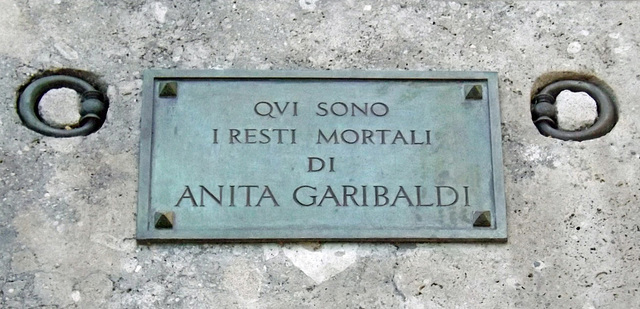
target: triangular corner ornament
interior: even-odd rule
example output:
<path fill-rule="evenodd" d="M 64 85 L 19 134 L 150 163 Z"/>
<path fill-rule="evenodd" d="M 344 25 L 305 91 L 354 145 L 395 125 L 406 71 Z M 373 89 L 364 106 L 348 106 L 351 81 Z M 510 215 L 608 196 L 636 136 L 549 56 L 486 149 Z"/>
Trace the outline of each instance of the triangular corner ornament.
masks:
<path fill-rule="evenodd" d="M 178 87 L 177 82 L 173 81 L 168 81 L 170 82 L 165 82 L 160 84 L 160 88 L 159 97 L 167 98 L 172 97 L 176 97 L 177 95 Z"/>
<path fill-rule="evenodd" d="M 468 100 L 482 100 L 483 96 L 483 92 L 482 87 L 481 85 L 466 85 L 465 88 L 465 94 L 466 92 L 465 99 Z"/>
<path fill-rule="evenodd" d="M 160 212 L 156 212 L 154 217 L 155 224 L 155 228 L 158 229 L 169 229 L 173 228 L 174 222 L 174 213 L 172 212 L 166 212 L 164 213 Z"/>
<path fill-rule="evenodd" d="M 491 212 L 489 211 L 477 211 L 473 213 L 473 226 L 476 227 L 491 227 L 491 220 L 492 222 L 491 216 Z"/>

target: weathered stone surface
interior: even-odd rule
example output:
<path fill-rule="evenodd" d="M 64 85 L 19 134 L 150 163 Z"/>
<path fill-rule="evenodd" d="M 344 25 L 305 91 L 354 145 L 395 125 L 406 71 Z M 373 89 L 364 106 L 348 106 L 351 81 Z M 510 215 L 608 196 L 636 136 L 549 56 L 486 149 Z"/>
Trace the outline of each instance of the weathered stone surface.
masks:
<path fill-rule="evenodd" d="M 563 90 L 556 98 L 556 103 L 555 103 L 558 113 L 558 127 L 564 130 L 572 131 L 584 129 L 592 125 L 595 121 L 598 115 L 596 101 L 585 92 L 579 92 L 575 93 L 568 90 Z"/>
<path fill-rule="evenodd" d="M 0 101 L 0 306 L 5 308 L 40 307 L 116 308 L 157 307 L 281 308 L 288 307 L 387 308 L 635 308 L 640 301 L 639 192 L 640 138 L 637 123 L 640 116 L 638 37 L 640 3 L 617 1 L 585 2 L 568 1 L 492 2 L 300 1 L 274 2 L 238 1 L 46 1 L 0 0 Z M 139 245 L 134 241 L 140 108 L 140 72 L 148 68 L 232 69 L 483 70 L 499 72 L 509 233 L 507 244 L 177 244 Z M 61 67 L 82 69 L 97 73 L 108 86 L 110 106 L 107 123 L 98 132 L 87 137 L 56 139 L 42 136 L 23 127 L 15 111 L 15 91 L 37 71 Z M 531 88 L 538 76 L 551 71 L 579 71 L 596 75 L 612 87 L 618 98 L 620 121 L 606 137 L 581 143 L 565 142 L 541 136 L 531 122 L 529 104 Z"/>
<path fill-rule="evenodd" d="M 64 128 L 78 123 L 80 118 L 79 109 L 80 111 L 80 95 L 74 90 L 67 88 L 61 88 L 59 89 L 53 89 L 49 91 L 42 97 L 38 106 L 38 110 L 39 114 L 47 124 L 55 127 Z"/>

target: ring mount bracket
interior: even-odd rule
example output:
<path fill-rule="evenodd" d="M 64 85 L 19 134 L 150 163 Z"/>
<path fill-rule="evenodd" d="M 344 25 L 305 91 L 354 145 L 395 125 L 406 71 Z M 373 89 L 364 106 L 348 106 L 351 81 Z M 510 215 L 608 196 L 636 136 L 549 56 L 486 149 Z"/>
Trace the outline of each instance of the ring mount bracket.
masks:
<path fill-rule="evenodd" d="M 103 94 L 86 81 L 77 77 L 62 75 L 52 75 L 34 80 L 23 90 L 18 99 L 18 113 L 24 125 L 34 131 L 47 136 L 58 137 L 65 137 L 86 136 L 98 130 L 102 125 L 106 119 L 108 104 L 104 98 Z M 50 90 L 59 88 L 70 88 L 81 94 L 80 119 L 78 126 L 70 130 L 53 127 L 45 122 L 37 112 L 39 103 L 44 94 Z"/>
<path fill-rule="evenodd" d="M 531 102 L 531 109 L 532 119 L 537 128 L 542 135 L 557 138 L 563 140 L 583 141 L 597 138 L 603 136 L 612 130 L 618 119 L 618 111 L 611 94 L 599 86 L 592 82 L 574 79 L 562 80 L 555 81 L 543 87 L 533 98 Z M 595 100 L 597 106 L 598 116 L 594 124 L 587 128 L 577 131 L 567 131 L 558 128 L 557 113 L 555 102 L 557 95 L 564 90 L 576 92 L 585 92 Z"/>

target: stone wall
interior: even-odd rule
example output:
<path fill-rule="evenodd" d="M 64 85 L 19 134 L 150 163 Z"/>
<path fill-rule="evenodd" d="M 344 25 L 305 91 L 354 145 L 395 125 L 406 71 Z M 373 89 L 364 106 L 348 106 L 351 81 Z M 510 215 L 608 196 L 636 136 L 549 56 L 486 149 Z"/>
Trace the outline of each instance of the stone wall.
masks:
<path fill-rule="evenodd" d="M 640 302 L 640 206 L 639 59 L 640 3 L 623 1 L 539 1 L 483 2 L 314 0 L 286 1 L 208 1 L 0 0 L 0 287 L 0 307 L 7 308 L 313 308 L 635 308 Z M 139 131 L 142 71 L 150 68 L 300 70 L 469 70 L 498 72 L 500 93 L 509 239 L 505 244 L 461 243 L 289 243 L 243 244 L 137 244 L 135 238 Z M 105 125 L 91 136 L 65 139 L 45 137 L 24 127 L 16 113 L 16 91 L 33 76 L 55 68 L 70 68 L 94 72 L 105 87 L 111 104 Z M 584 142 L 565 142 L 540 135 L 531 121 L 530 98 L 536 79 L 546 73 L 563 71 L 593 74 L 607 83 L 617 95 L 620 119 L 613 131 L 601 138 Z"/>

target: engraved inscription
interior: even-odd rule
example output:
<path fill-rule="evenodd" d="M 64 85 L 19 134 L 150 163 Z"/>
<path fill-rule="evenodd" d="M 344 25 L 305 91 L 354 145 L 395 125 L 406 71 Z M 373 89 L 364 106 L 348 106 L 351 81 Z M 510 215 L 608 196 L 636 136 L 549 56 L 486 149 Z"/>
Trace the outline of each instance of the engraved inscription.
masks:
<path fill-rule="evenodd" d="M 469 186 L 464 186 L 457 188 L 450 186 L 444 186 L 424 187 L 419 185 L 411 187 L 400 186 L 392 188 L 380 185 L 362 185 L 320 186 L 302 185 L 295 188 L 292 193 L 292 199 L 297 205 L 306 207 L 311 206 L 359 206 L 363 207 L 404 206 L 435 206 L 439 207 L 458 206 L 469 206 Z M 207 187 L 200 185 L 193 189 L 187 185 L 174 207 L 188 206 L 203 207 L 207 204 L 213 206 L 224 206 L 233 207 L 237 206 L 258 207 L 267 202 L 273 206 L 280 206 L 269 186 L 249 185 L 220 185 Z"/>
<path fill-rule="evenodd" d="M 325 206 L 392 207 L 401 206 L 416 207 L 433 206 L 437 207 L 470 206 L 469 185 L 439 185 L 431 187 L 421 185 L 389 187 L 382 185 L 330 185 L 320 186 L 307 184 L 296 186 L 289 195 L 295 205 L 304 207 L 315 206 Z M 268 202 L 271 206 L 280 206 L 278 200 L 268 185 L 236 184 L 210 186 L 198 185 L 195 196 L 191 186 L 187 185 L 177 200 L 175 207 L 186 206 L 205 207 L 205 200 L 212 205 L 233 207 L 238 206 L 259 207 Z M 316 145 L 397 145 L 428 146 L 432 145 L 432 131 L 428 129 L 413 130 L 387 129 L 318 129 L 314 140 Z M 296 128 L 229 128 L 228 133 L 228 145 L 251 144 L 279 144 L 296 145 Z M 320 102 L 315 105 L 316 109 L 310 117 L 374 117 L 383 118 L 391 112 L 389 105 L 382 102 L 368 103 Z M 283 117 L 298 117 L 300 101 L 271 101 L 266 100 L 253 103 L 253 113 L 257 116 L 275 119 Z M 307 156 L 306 172 L 311 173 L 324 172 L 335 173 L 337 157 L 326 157 Z M 221 129 L 213 128 L 213 144 L 219 144 L 218 133 Z"/>

